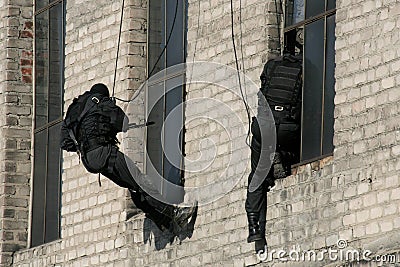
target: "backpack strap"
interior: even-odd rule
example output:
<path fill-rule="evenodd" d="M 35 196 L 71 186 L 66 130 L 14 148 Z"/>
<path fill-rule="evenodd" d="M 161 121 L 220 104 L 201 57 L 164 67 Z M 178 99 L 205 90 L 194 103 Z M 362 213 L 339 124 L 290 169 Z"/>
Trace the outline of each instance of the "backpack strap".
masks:
<path fill-rule="evenodd" d="M 78 125 L 82 120 L 92 108 L 96 106 L 100 101 L 99 95 L 96 94 L 91 97 L 90 98 L 91 101 L 86 100 L 85 106 L 82 112 L 78 118 Z"/>
<path fill-rule="evenodd" d="M 67 128 L 68 130 L 69 135 L 70 137 L 73 141 L 76 147 L 78 152 L 80 151 L 79 148 L 79 144 L 73 131 L 71 128 Z"/>

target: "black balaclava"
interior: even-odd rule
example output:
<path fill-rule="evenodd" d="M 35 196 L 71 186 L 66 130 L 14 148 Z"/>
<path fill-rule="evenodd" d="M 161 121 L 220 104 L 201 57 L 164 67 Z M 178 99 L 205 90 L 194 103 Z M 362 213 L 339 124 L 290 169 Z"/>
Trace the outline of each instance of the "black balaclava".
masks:
<path fill-rule="evenodd" d="M 101 83 L 97 84 L 96 84 L 91 87 L 90 92 L 93 94 L 98 93 L 96 94 L 101 94 L 101 95 L 109 97 L 110 95 L 109 96 L 109 91 L 106 85 L 105 85 Z"/>

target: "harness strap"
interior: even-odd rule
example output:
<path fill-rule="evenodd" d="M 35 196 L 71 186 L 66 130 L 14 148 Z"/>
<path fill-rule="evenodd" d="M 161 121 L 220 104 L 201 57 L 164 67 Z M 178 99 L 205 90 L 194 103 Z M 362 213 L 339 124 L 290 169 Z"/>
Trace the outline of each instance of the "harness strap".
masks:
<path fill-rule="evenodd" d="M 111 152 L 108 162 L 107 170 L 109 173 L 113 173 L 112 172 L 116 162 L 117 156 L 117 148 L 114 146 L 111 147 Z"/>

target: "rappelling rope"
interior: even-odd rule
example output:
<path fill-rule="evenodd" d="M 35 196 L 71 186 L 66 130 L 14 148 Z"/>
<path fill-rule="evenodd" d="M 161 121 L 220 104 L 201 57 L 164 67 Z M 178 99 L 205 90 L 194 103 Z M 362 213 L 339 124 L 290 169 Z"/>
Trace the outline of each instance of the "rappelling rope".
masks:
<path fill-rule="evenodd" d="M 114 96 L 114 90 L 116 78 L 117 66 L 118 59 L 119 53 L 119 47 L 122 28 L 123 9 L 124 5 L 124 0 L 122 0 L 121 22 L 119 36 L 117 51 L 116 65 L 115 68 L 114 78 L 113 95 L 112 93 L 113 98 L 119 100 L 119 101 L 128 103 L 134 101 L 140 94 L 145 87 L 146 86 L 141 86 L 134 96 L 131 99 L 125 100 Z M 175 12 L 173 21 L 169 35 L 167 39 L 164 47 L 156 61 L 153 67 L 149 73 L 147 78 L 146 78 L 145 82 L 148 81 L 151 76 L 156 68 L 161 58 L 165 52 L 168 45 L 172 36 L 173 31 L 175 27 L 175 23 L 176 21 L 179 3 L 179 0 L 176 0 Z"/>
<path fill-rule="evenodd" d="M 115 64 L 114 77 L 112 91 L 112 96 L 114 99 L 115 90 L 116 78 L 118 62 L 119 55 L 120 45 L 122 30 L 123 21 L 124 9 L 124 4 L 125 0 L 122 0 L 121 12 L 121 16 L 119 29 L 119 33 L 117 46 L 117 50 Z"/>

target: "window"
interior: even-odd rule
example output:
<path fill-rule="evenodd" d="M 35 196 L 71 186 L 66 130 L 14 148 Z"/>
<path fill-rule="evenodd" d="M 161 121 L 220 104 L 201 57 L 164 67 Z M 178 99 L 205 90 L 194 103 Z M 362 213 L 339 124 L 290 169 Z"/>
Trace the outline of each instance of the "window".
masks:
<path fill-rule="evenodd" d="M 334 96 L 334 86 L 335 52 L 334 48 L 335 42 L 335 26 L 336 0 L 288 0 L 286 8 L 285 31 L 285 48 L 290 52 L 303 53 L 303 81 L 301 142 L 300 161 L 302 162 L 311 161 L 332 154 L 333 150 Z"/>
<path fill-rule="evenodd" d="M 61 162 L 60 133 L 63 111 L 63 88 L 64 80 L 63 76 L 64 64 L 64 37 L 65 15 L 65 0 L 51 1 L 44 1 L 36 0 L 35 25 L 35 112 L 34 135 L 34 160 L 31 228 L 31 246 L 35 246 L 55 240 L 60 237 L 61 174 Z"/>
<path fill-rule="evenodd" d="M 146 151 L 150 162 L 146 162 L 146 171 L 148 175 L 155 175 L 155 172 L 174 184 L 183 185 L 183 151 L 183 134 L 180 130 L 183 126 L 183 115 L 184 89 L 183 83 L 184 79 L 183 74 L 179 75 L 172 75 L 169 73 L 165 72 L 157 75 L 156 81 L 150 80 L 147 93 L 147 121 L 156 123 L 147 128 L 147 138 Z M 149 7 L 148 54 L 148 72 L 150 77 L 160 71 L 177 64 L 185 62 L 186 52 L 186 10 L 185 1 L 175 0 L 149 0 Z M 163 195 L 170 200 L 172 192 L 167 189 L 164 183 L 160 183 L 159 188 Z M 175 202 L 181 202 L 183 195 L 173 197 Z M 172 114 L 173 119 L 166 119 Z M 175 129 L 179 129 L 178 134 Z M 169 123 L 163 123 L 167 120 Z"/>

